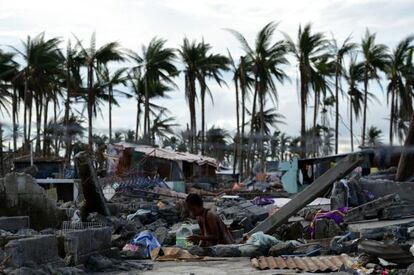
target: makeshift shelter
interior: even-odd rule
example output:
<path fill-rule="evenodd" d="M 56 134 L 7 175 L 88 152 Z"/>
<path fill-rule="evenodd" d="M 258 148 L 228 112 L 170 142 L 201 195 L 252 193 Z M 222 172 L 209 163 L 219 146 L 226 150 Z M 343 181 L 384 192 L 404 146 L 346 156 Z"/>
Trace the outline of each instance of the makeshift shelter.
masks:
<path fill-rule="evenodd" d="M 145 176 L 157 176 L 168 181 L 205 182 L 215 182 L 215 173 L 219 163 L 213 158 L 192 154 L 185 152 L 178 152 L 171 150 L 145 145 L 138 145 L 125 142 L 108 145 L 107 153 L 108 161 L 108 174 L 116 174 L 121 175 L 126 172 L 133 171 L 140 173 Z"/>

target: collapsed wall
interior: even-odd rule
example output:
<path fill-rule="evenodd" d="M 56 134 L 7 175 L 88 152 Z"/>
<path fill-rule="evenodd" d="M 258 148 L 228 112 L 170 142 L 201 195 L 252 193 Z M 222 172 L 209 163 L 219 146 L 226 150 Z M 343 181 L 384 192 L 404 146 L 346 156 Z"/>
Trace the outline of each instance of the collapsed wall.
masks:
<path fill-rule="evenodd" d="M 29 216 L 31 228 L 38 230 L 50 227 L 56 228 L 60 226 L 66 215 L 64 211 L 60 210 L 56 205 L 56 203 L 49 198 L 43 188 L 37 184 L 34 178 L 27 174 L 23 173 L 9 173 L 2 179 L 0 179 L 0 216 Z"/>

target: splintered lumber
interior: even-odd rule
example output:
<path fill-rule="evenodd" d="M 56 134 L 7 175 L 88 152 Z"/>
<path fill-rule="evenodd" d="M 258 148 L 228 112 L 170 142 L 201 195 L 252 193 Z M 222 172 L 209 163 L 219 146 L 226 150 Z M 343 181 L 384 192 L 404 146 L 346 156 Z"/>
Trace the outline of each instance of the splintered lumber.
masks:
<path fill-rule="evenodd" d="M 351 172 L 359 165 L 363 162 L 364 158 L 362 154 L 351 154 L 342 160 L 334 167 L 330 169 L 318 178 L 304 190 L 299 193 L 290 201 L 279 210 L 259 224 L 247 234 L 249 235 L 261 231 L 267 234 L 271 234 L 274 233 L 278 226 L 282 224 L 304 207 L 318 197 L 336 181 L 346 176 Z"/>
<path fill-rule="evenodd" d="M 82 191 L 85 199 L 85 204 L 81 212 L 82 216 L 82 220 L 85 220 L 89 213 L 96 212 L 105 216 L 109 216 L 110 212 L 105 200 L 100 184 L 99 184 L 95 169 L 93 166 L 92 161 L 90 155 L 86 152 L 80 152 L 75 156 L 75 160 L 81 182 Z"/>

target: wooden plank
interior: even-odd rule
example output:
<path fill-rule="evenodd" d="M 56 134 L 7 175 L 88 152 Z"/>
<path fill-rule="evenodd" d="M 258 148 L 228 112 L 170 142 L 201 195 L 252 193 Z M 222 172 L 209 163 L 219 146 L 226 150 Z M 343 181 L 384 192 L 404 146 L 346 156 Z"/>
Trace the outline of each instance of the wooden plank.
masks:
<path fill-rule="evenodd" d="M 247 234 L 249 235 L 261 231 L 267 234 L 271 234 L 274 233 L 278 226 L 284 223 L 290 217 L 295 214 L 305 206 L 311 202 L 321 194 L 337 180 L 342 178 L 349 174 L 355 168 L 363 162 L 364 158 L 362 154 L 351 154 L 339 162 L 336 167 L 330 169 L 318 178 L 304 190 L 296 195 L 295 197 L 279 210 L 259 224 Z"/>

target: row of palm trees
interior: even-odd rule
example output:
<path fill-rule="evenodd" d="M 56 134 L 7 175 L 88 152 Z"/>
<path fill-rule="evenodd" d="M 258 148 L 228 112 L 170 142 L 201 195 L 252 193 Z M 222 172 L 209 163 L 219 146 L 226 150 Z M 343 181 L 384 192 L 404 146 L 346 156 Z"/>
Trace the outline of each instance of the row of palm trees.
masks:
<path fill-rule="evenodd" d="M 53 153 L 58 156 L 63 147 L 69 162 L 74 140 L 81 137 L 79 130 L 83 123 L 82 114 L 86 110 L 89 149 L 94 147 L 93 121 L 106 103 L 109 107 L 109 142 L 113 142 L 112 115 L 114 105 L 119 106 L 118 97 L 136 98 L 137 112 L 134 140 L 152 144 L 173 134 L 172 128 L 177 126 L 167 109 L 155 103 L 155 99 L 165 97 L 177 87 L 177 77 L 183 74 L 185 94 L 190 116 L 187 132 L 189 152 L 207 154 L 205 106 L 207 97 L 214 101 L 210 88 L 210 81 L 227 86 L 223 76 L 225 72 L 231 72 L 235 92 L 237 125 L 234 140 L 234 164 L 243 172 L 253 166 L 253 161 L 260 160 L 262 167 L 271 147 L 271 129 L 283 121 L 283 116 L 277 113 L 279 98 L 278 87 L 288 80 L 287 70 L 289 65 L 296 65 L 298 72 L 298 84 L 300 100 L 301 126 L 299 139 L 294 139 L 299 148 L 296 153 L 302 157 L 321 155 L 328 146 L 333 138 L 333 152 L 337 154 L 339 141 L 340 99 L 346 95 L 349 101 L 349 126 L 352 150 L 354 150 L 353 122 L 362 116 L 361 146 L 367 145 L 367 115 L 368 101 L 376 98 L 369 88 L 375 80 L 380 84 L 383 77 L 387 80 L 387 92 L 390 109 L 389 139 L 392 144 L 395 136 L 403 138 L 413 115 L 414 66 L 412 61 L 413 49 L 413 36 L 406 37 L 392 50 L 376 41 L 376 34 L 367 30 L 359 45 L 349 37 L 340 43 L 334 39 L 328 39 L 324 33 L 313 31 L 311 24 L 300 26 L 297 35 L 293 40 L 286 34 L 275 40 L 278 23 L 270 22 L 257 33 L 254 43 L 250 44 L 242 34 L 234 30 L 228 30 L 240 43 L 243 53 L 239 58 L 214 52 L 212 46 L 203 40 L 198 41 L 185 38 L 178 49 L 166 47 L 166 40 L 155 37 L 139 51 L 126 50 L 116 41 L 97 47 L 94 33 L 88 46 L 76 37 L 62 50 L 60 38 L 47 39 L 43 33 L 33 37 L 28 37 L 19 48 L 13 47 L 0 51 L 0 111 L 11 116 L 13 148 L 17 152 L 21 128 L 22 151 L 27 152 L 30 144 L 34 141 L 36 153 L 46 155 Z M 306 113 L 309 107 L 313 107 L 313 120 L 310 128 L 306 118 Z M 197 105 L 200 99 L 201 127 L 197 126 Z M 329 115 L 334 115 L 334 127 L 329 126 Z M 77 108 L 81 103 L 83 107 L 82 113 L 77 115 Z M 34 116 L 36 131 L 33 137 L 32 120 Z M 128 67 L 117 68 L 122 64 Z M 321 137 L 327 141 L 321 143 Z M 22 116 L 23 126 L 19 120 Z"/>

